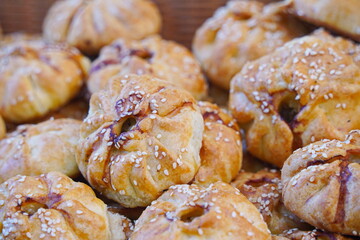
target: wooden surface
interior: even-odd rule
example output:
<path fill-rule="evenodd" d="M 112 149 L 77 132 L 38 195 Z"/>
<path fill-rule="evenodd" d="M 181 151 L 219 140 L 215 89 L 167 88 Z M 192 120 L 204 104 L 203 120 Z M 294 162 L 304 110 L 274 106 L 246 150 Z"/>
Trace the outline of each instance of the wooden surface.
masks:
<path fill-rule="evenodd" d="M 225 4 L 227 0 L 153 0 L 159 6 L 163 19 L 163 23 L 162 34 L 164 38 L 174 40 L 191 47 L 191 42 L 195 31 L 203 22 L 206 18 L 210 17 L 217 8 Z M 23 31 L 31 33 L 37 33 L 41 32 L 43 18 L 45 17 L 47 10 L 55 0 L 0 0 L 0 23 L 5 33 L 19 31 Z"/>

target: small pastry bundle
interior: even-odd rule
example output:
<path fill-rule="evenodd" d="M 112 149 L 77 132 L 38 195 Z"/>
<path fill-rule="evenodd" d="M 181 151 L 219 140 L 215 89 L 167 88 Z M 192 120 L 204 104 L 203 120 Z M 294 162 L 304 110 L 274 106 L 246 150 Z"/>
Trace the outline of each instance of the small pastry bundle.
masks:
<path fill-rule="evenodd" d="M 285 11 L 282 3 L 277 3 L 266 5 L 257 1 L 233 0 L 228 2 L 224 7 L 218 9 L 215 13 L 213 17 L 208 19 L 196 32 L 193 42 L 193 50 L 195 55 L 199 60 L 206 74 L 215 85 L 228 90 L 230 86 L 230 80 L 237 72 L 241 70 L 244 64 L 248 61 L 254 60 L 272 52 L 278 47 L 288 41 L 305 34 L 307 32 L 300 22 L 293 17 L 288 15 Z"/>
<path fill-rule="evenodd" d="M 19 174 L 24 175 L 33 176 L 38 175 L 52 171 L 56 171 L 61 172 L 71 177 L 76 177 L 79 173 L 75 158 L 76 148 L 79 138 L 80 121 L 71 119 L 59 119 L 55 120 L 51 120 L 32 125 L 21 125 L 13 132 L 8 134 L 4 139 L 0 140 L 0 183 Z"/>
<path fill-rule="evenodd" d="M 89 114 L 83 122 L 80 132 L 80 142 L 77 152 L 77 160 L 80 170 L 91 186 L 109 198 L 127 207 L 147 206 L 160 195 L 163 191 L 176 184 L 188 183 L 193 179 L 200 166 L 200 151 L 204 126 L 203 118 L 194 98 L 186 91 L 176 87 L 168 82 L 146 75 L 129 75 L 127 76 L 115 76 L 110 82 L 107 89 L 94 93 L 91 98 Z"/>
<path fill-rule="evenodd" d="M 104 88 L 112 77 L 118 74 L 139 74 L 137 75 L 149 74 L 170 82 L 190 92 L 197 99 L 201 99 L 205 97 L 207 93 L 207 84 L 201 72 L 200 66 L 191 53 L 191 52 L 181 45 L 172 41 L 163 40 L 160 36 L 156 35 L 140 41 L 132 41 L 120 39 L 105 47 L 101 50 L 100 55 L 93 63 L 90 72 L 89 78 L 87 82 L 88 90 L 93 93 Z"/>
<path fill-rule="evenodd" d="M 173 186 L 147 208 L 137 221 L 132 235 L 130 240 L 149 239 L 171 239 L 175 240 L 186 239 L 247 239 L 270 240 L 271 236 L 267 227 L 260 214 L 255 207 L 236 189 L 225 183 L 218 182 L 207 187 L 202 187 L 195 185 L 177 185 Z"/>
<path fill-rule="evenodd" d="M 109 44 L 117 38 L 132 39 L 141 39 L 145 37 L 159 32 L 161 23 L 161 18 L 158 10 L 155 4 L 148 0 L 70 0 L 56 1 L 49 11 L 44 21 L 43 30 L 45 39 L 58 42 L 65 42 L 77 48 L 82 52 L 88 55 L 96 55 L 103 46 Z"/>
<path fill-rule="evenodd" d="M 78 50 L 62 45 L 49 44 L 39 40 L 40 41 L 17 41 L 0 47 L 0 114 L 6 121 L 18 123 L 23 123 L 43 117 L 51 111 L 55 110 L 65 104 L 75 96 L 79 91 L 87 74 L 89 63 L 88 59 L 81 55 Z"/>
<path fill-rule="evenodd" d="M 63 239 L 104 240 L 126 240 L 131 227 L 131 222 L 121 215 L 108 212 L 106 206 L 101 200 L 97 198 L 91 188 L 84 184 L 75 182 L 63 174 L 56 172 L 52 172 L 36 177 L 19 175 L 10 179 L 4 183 L 0 185 L 0 238 L 21 240 L 40 239 L 54 239 L 59 240 Z"/>
<path fill-rule="evenodd" d="M 360 168 L 359 164 L 360 152 L 360 130 L 352 130 L 344 141 L 336 140 L 324 140 L 316 142 L 296 151 L 287 159 L 282 170 L 283 198 L 285 206 L 291 211 L 305 221 L 316 227 L 328 231 L 347 235 L 360 236 L 360 210 L 359 206 Z"/>
<path fill-rule="evenodd" d="M 257 60 L 247 63 L 241 71 L 233 78 L 230 93 L 229 105 L 234 117 L 245 130 L 248 151 L 260 159 L 281 167 L 286 159 L 296 149 L 312 142 L 326 138 L 331 139 L 343 139 L 350 130 L 360 128 L 360 115 L 353 112 L 360 112 L 360 47 L 351 41 L 339 37 L 335 38 L 323 31 L 319 31 L 312 35 L 296 39 L 277 49 L 272 53 Z"/>

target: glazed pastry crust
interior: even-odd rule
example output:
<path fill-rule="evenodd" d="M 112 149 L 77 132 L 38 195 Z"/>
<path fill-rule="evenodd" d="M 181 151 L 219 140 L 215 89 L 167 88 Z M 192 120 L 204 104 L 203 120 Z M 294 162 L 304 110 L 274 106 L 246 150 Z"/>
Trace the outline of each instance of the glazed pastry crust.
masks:
<path fill-rule="evenodd" d="M 236 178 L 231 184 L 233 186 L 240 190 L 243 195 L 249 199 L 249 201 L 255 205 L 262 215 L 272 234 L 279 234 L 287 230 L 294 228 L 305 229 L 309 229 L 309 226 L 287 210 L 283 203 L 281 195 L 282 191 L 281 176 L 280 171 L 274 169 L 270 170 L 266 168 L 255 173 L 247 172 L 240 172 Z"/>
<path fill-rule="evenodd" d="M 323 31 L 319 31 L 312 35 L 293 40 L 271 54 L 246 64 L 240 73 L 233 78 L 230 94 L 229 107 L 235 119 L 245 128 L 248 151 L 260 159 L 281 167 L 293 150 L 318 140 L 326 138 L 331 139 L 343 139 L 349 130 L 360 128 L 360 119 L 358 115 L 353 113 L 360 111 L 360 56 L 360 47 L 352 42 L 342 38 L 335 38 Z"/>
<path fill-rule="evenodd" d="M 175 184 L 188 183 L 193 179 L 200 165 L 200 151 L 204 125 L 202 116 L 194 98 L 189 93 L 166 82 L 147 75 L 140 76 L 134 75 L 127 76 L 117 76 L 112 79 L 107 89 L 94 93 L 91 98 L 89 114 L 82 124 L 81 131 L 81 138 L 77 154 L 77 162 L 82 173 L 91 185 L 107 197 L 127 207 L 147 206 L 165 190 Z"/>
<path fill-rule="evenodd" d="M 68 47 L 64 45 L 56 45 L 50 44 L 40 41 L 16 41 L 0 48 L 0 113 L 6 121 L 21 123 L 28 122 L 43 117 L 49 112 L 58 108 L 66 103 L 78 93 L 83 83 L 83 79 L 86 78 L 89 61 L 79 53 L 76 49 Z"/>
<path fill-rule="evenodd" d="M 206 74 L 213 84 L 225 89 L 229 89 L 231 78 L 242 69 L 243 65 L 248 61 L 254 60 L 258 58 L 274 51 L 277 47 L 281 46 L 286 42 L 294 38 L 305 34 L 306 31 L 300 22 L 285 13 L 282 3 L 277 3 L 266 5 L 257 1 L 229 1 L 226 6 L 220 8 L 215 12 L 214 16 L 207 20 L 196 32 L 193 42 L 193 50 L 195 55 L 200 62 Z"/>
<path fill-rule="evenodd" d="M 325 27 L 340 33 L 348 36 L 356 41 L 360 41 L 360 15 L 358 11 L 360 8 L 360 2 L 357 0 L 349 0 L 345 1 L 331 0 L 290 0 L 290 8 L 292 12 L 302 19 L 316 25 Z"/>
<path fill-rule="evenodd" d="M 0 183 L 19 174 L 24 175 L 29 175 L 33 176 L 53 171 L 58 171 L 75 178 L 79 173 L 75 158 L 76 148 L 79 138 L 79 129 L 82 122 L 70 119 L 59 119 L 57 120 L 51 120 L 33 125 L 21 125 L 13 132 L 8 134 L 4 139 L 0 140 Z"/>
<path fill-rule="evenodd" d="M 173 186 L 158 199 L 153 202 L 151 206 L 147 207 L 136 223 L 134 231 L 130 239 L 132 240 L 149 239 L 172 239 L 176 240 L 181 239 L 245 239 L 270 240 L 271 237 L 266 225 L 257 209 L 236 189 L 225 183 L 218 182 L 207 187 L 202 187 L 195 185 L 179 185 Z"/>
<path fill-rule="evenodd" d="M 200 151 L 201 165 L 195 177 L 195 182 L 200 184 L 209 183 L 213 183 L 218 181 L 229 182 L 236 176 L 240 169 L 242 164 L 242 147 L 239 133 L 239 129 L 235 120 L 227 113 L 216 105 L 208 102 L 198 102 L 198 106 L 199 106 L 204 119 L 204 124 L 205 126 L 202 143 L 202 147 Z"/>
<path fill-rule="evenodd" d="M 107 46 L 102 49 L 99 58 L 95 60 L 91 67 L 90 74 L 87 84 L 89 91 L 93 93 L 104 88 L 112 76 L 119 74 L 150 74 L 156 77 L 170 82 L 190 92 L 197 99 L 203 99 L 207 94 L 207 84 L 201 72 L 200 66 L 190 51 L 183 46 L 175 42 L 162 39 L 159 35 L 155 35 L 140 41 L 134 41 L 118 40 Z"/>
<path fill-rule="evenodd" d="M 333 232 L 349 235 L 360 236 L 360 223 L 359 219 L 360 213 L 358 202 L 359 197 L 360 173 L 359 159 L 360 155 L 360 130 L 352 130 L 345 141 L 335 140 L 324 140 L 316 142 L 296 151 L 287 159 L 282 170 L 283 196 L 285 206 L 291 211 L 307 222 L 318 228 Z"/>
<path fill-rule="evenodd" d="M 106 206 L 100 199 L 96 198 L 95 194 L 91 188 L 82 183 L 73 182 L 69 177 L 57 172 L 52 172 L 45 175 L 35 177 L 23 176 L 19 175 L 7 181 L 0 186 L 0 224 L 1 236 L 5 239 L 23 240 L 38 239 L 68 239 L 73 240 L 77 239 L 92 240 L 104 239 L 105 240 L 125 239 L 126 237 L 114 238 L 109 225 L 109 221 Z M 120 227 L 117 231 L 123 231 Z"/>
<path fill-rule="evenodd" d="M 159 12 L 155 4 L 148 0 L 124 0 L 120 1 L 116 0 L 66 0 L 64 1 L 57 1 L 50 9 L 44 21 L 43 30 L 45 39 L 58 42 L 66 42 L 70 45 L 89 55 L 96 55 L 103 46 L 109 44 L 117 38 L 132 39 L 141 39 L 152 34 L 160 32 L 161 18 Z"/>

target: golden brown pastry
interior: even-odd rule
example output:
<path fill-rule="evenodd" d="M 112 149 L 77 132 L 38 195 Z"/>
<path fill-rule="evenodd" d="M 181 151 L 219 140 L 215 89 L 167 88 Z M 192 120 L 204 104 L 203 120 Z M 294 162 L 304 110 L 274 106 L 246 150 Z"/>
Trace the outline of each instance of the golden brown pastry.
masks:
<path fill-rule="evenodd" d="M 130 239 L 132 240 L 149 239 L 165 240 L 170 239 L 176 240 L 183 239 L 242 239 L 270 240 L 271 236 L 267 227 L 260 214 L 254 206 L 236 189 L 225 183 L 218 182 L 207 187 L 202 187 L 195 185 L 179 185 L 173 186 L 158 199 L 153 202 L 151 206 L 147 207 L 136 223 L 134 231 Z"/>
<path fill-rule="evenodd" d="M 350 240 L 355 238 L 347 237 L 343 236 L 339 234 L 321 231 L 322 230 L 315 229 L 311 231 L 301 231 L 297 229 L 292 229 L 287 231 L 280 235 L 285 239 L 294 240 Z"/>
<path fill-rule="evenodd" d="M 59 42 L 66 42 L 72 46 L 89 55 L 96 55 L 102 47 L 109 44 L 117 38 L 134 39 L 141 39 L 160 31 L 161 19 L 159 12 L 155 4 L 148 0 L 68 0 L 57 1 L 50 9 L 44 21 L 43 30 L 45 39 Z"/>
<path fill-rule="evenodd" d="M 360 112 L 360 47 L 352 42 L 342 38 L 334 38 L 322 30 L 313 35 L 293 40 L 271 54 L 246 64 L 240 73 L 234 77 L 232 81 L 229 104 L 234 117 L 245 130 L 247 146 L 250 153 L 259 158 L 280 167 L 290 154 L 296 149 L 318 140 L 326 138 L 331 139 L 343 139 L 350 130 L 360 128 L 360 115 L 353 112 Z"/>
<path fill-rule="evenodd" d="M 1 116 L 0 117 L 0 139 L 2 139 L 6 134 L 6 127 L 4 122 Z"/>
<path fill-rule="evenodd" d="M 236 176 L 240 169 L 242 164 L 242 148 L 238 125 L 233 118 L 227 113 L 214 104 L 207 102 L 198 102 L 198 106 L 199 106 L 204 119 L 204 123 L 205 127 L 202 142 L 202 147 L 200 151 L 201 165 L 195 177 L 195 182 L 200 184 L 207 183 L 213 183 L 218 181 L 229 182 Z"/>
<path fill-rule="evenodd" d="M 296 151 L 287 159 L 282 170 L 283 196 L 285 206 L 295 214 L 307 222 L 316 227 L 327 231 L 356 236 L 360 236 L 360 210 L 359 206 L 360 170 L 359 162 L 360 154 L 360 130 L 352 130 L 345 141 L 335 140 L 324 140 L 316 142 Z"/>
<path fill-rule="evenodd" d="M 4 183 L 0 185 L 0 238 L 6 240 L 54 239 L 59 240 L 63 239 L 74 240 L 78 239 L 87 240 L 117 240 L 126 239 L 125 232 L 128 229 L 131 222 L 122 216 L 108 212 L 106 206 L 100 199 L 96 198 L 95 194 L 91 188 L 82 183 L 75 182 L 63 174 L 56 172 L 52 172 L 47 174 L 35 177 L 19 175 L 10 179 Z"/>
<path fill-rule="evenodd" d="M 254 173 L 259 171 L 265 168 L 272 168 L 273 166 L 251 155 L 247 149 L 245 138 L 245 133 L 243 129 L 240 129 L 240 136 L 242 140 L 243 157 L 242 166 L 241 170 L 244 171 L 248 172 L 252 172 Z"/>
<path fill-rule="evenodd" d="M 302 19 L 316 25 L 325 27 L 345 35 L 349 36 L 355 40 L 360 41 L 360 16 L 359 12 L 360 6 L 360 1 L 356 0 L 348 0 L 344 1 L 334 0 L 289 0 L 288 2 L 292 12 Z"/>
<path fill-rule="evenodd" d="M 171 82 L 177 86 L 189 91 L 197 99 L 203 98 L 207 93 L 207 84 L 201 72 L 200 66 L 193 56 L 190 51 L 183 46 L 175 42 L 162 39 L 159 35 L 155 35 L 140 41 L 128 41 L 119 39 L 108 46 L 104 47 L 101 51 L 99 58 L 95 60 L 90 71 L 90 75 L 87 84 L 89 91 L 93 93 L 104 88 L 111 77 L 118 74 L 139 74 L 137 75 L 149 74 L 167 81 Z"/>
<path fill-rule="evenodd" d="M 0 140 L 0 184 L 10 178 L 19 174 L 24 175 L 37 175 L 53 171 L 59 171 L 71 177 L 76 177 L 79 173 L 75 158 L 76 148 L 79 138 L 79 133 L 81 122 L 77 120 L 69 119 L 60 119 L 56 120 L 51 120 L 33 125 L 21 125 L 13 132 L 8 134 L 4 139 Z"/>
<path fill-rule="evenodd" d="M 194 98 L 189 93 L 166 82 L 147 75 L 131 75 L 127 76 L 115 76 L 109 84 L 107 89 L 94 93 L 91 98 L 89 114 L 82 124 L 80 142 L 77 153 L 77 162 L 83 175 L 94 188 L 109 198 L 127 207 L 147 206 L 167 189 L 172 185 L 190 182 L 194 177 L 200 165 L 200 151 L 204 125 L 202 116 Z"/>
<path fill-rule="evenodd" d="M 294 228 L 309 229 L 309 226 L 303 222 L 293 214 L 286 209 L 281 198 L 282 187 L 280 171 L 273 169 L 272 170 L 264 169 L 255 173 L 247 172 L 240 172 L 236 178 L 231 184 L 233 186 L 240 190 L 243 195 L 249 199 L 249 201 L 255 205 L 262 215 L 272 234 L 279 234 L 287 230 Z"/>
<path fill-rule="evenodd" d="M 269 53 L 286 42 L 294 38 L 305 34 L 306 30 L 296 19 L 284 13 L 282 3 L 277 3 L 266 5 L 257 1 L 253 1 L 234 0 L 228 2 L 226 6 L 219 8 L 215 13 L 213 17 L 209 19 L 197 30 L 193 43 L 193 50 L 197 58 L 200 62 L 205 72 L 212 82 L 218 86 L 225 89 L 229 89 L 231 79 L 236 73 L 240 71 L 245 63 L 250 60 L 254 60 Z"/>
<path fill-rule="evenodd" d="M 45 116 L 49 112 L 58 108 L 63 105 L 76 95 L 79 91 L 87 74 L 87 70 L 89 63 L 88 59 L 82 56 L 76 49 L 68 47 L 64 45 L 56 45 L 45 43 L 41 41 L 16 41 L 16 42 L 0 47 L 0 113 L 6 121 L 21 123 Z"/>

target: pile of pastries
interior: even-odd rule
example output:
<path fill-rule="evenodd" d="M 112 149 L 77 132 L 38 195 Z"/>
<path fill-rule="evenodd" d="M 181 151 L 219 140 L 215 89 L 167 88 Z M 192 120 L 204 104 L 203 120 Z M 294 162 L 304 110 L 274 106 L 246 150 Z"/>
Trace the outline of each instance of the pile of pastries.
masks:
<path fill-rule="evenodd" d="M 239 239 L 272 240 L 360 239 L 360 44 L 360 0 L 288 0 L 280 1 L 230 0 L 200 26 L 193 39 L 192 52 L 180 44 L 163 38 L 159 35 L 162 20 L 157 6 L 149 0 L 57 0 L 49 10 L 43 23 L 43 35 L 3 34 L 0 39 L 0 239 L 116 240 L 129 239 Z M 219 99 L 229 99 L 225 105 Z"/>

